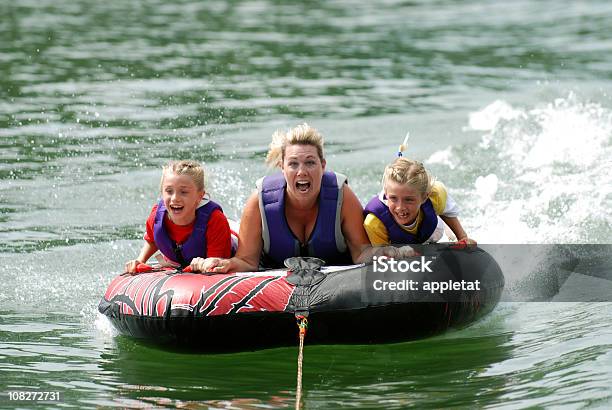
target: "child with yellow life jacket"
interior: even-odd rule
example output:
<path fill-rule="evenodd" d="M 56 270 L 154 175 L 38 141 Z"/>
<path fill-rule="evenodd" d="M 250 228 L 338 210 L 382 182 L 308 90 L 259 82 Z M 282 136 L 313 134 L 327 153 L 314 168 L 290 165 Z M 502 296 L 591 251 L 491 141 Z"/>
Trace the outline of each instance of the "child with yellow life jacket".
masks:
<path fill-rule="evenodd" d="M 420 162 L 400 157 L 385 168 L 382 184 L 383 190 L 369 201 L 365 208 L 365 214 L 364 227 L 372 245 L 407 244 L 417 244 L 431 242 L 437 242 L 444 235 L 444 222 L 452 230 L 460 243 L 467 244 L 477 244 L 474 240 L 469 238 L 458 219 L 458 206 L 448 194 L 444 185 L 440 182 L 433 179 Z"/>
<path fill-rule="evenodd" d="M 160 185 L 161 199 L 154 205 L 146 223 L 145 242 L 139 256 L 125 264 L 125 271 L 132 273 L 140 271 L 139 265 L 144 265 L 149 258 L 159 250 L 163 256 L 162 265 L 185 268 L 201 258 L 212 257 L 230 258 L 232 250 L 232 241 L 229 223 L 220 206 L 209 198 L 204 186 L 204 170 L 197 161 L 170 161 L 163 169 Z"/>

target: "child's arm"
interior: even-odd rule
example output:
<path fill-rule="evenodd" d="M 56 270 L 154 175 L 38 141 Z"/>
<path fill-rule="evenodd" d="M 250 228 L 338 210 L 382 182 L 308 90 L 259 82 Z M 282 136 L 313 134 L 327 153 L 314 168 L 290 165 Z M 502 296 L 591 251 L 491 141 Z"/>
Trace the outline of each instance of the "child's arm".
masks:
<path fill-rule="evenodd" d="M 468 237 L 467 233 L 466 233 L 457 217 L 452 217 L 441 215 L 440 214 L 440 218 L 446 223 L 456 236 L 458 241 L 462 241 L 465 240 L 468 244 L 477 245 L 476 241 Z"/>
<path fill-rule="evenodd" d="M 152 243 L 146 241 L 138 257 L 134 260 L 128 261 L 125 265 L 125 272 L 130 273 L 135 273 L 137 265 L 141 263 L 146 263 L 151 256 L 159 249 Z"/>

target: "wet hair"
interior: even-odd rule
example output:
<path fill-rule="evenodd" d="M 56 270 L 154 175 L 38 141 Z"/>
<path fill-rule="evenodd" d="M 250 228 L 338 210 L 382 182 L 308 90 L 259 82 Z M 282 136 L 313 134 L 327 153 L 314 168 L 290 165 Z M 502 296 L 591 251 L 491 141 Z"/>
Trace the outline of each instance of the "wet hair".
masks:
<path fill-rule="evenodd" d="M 417 161 L 408 159 L 403 157 L 399 157 L 393 162 L 385 167 L 382 181 L 383 189 L 387 181 L 393 181 L 400 184 L 405 184 L 411 186 L 421 193 L 426 195 L 430 193 L 435 179 L 427 172 L 422 163 Z"/>
<path fill-rule="evenodd" d="M 204 169 L 199 162 L 191 160 L 183 160 L 179 161 L 171 161 L 162 167 L 162 176 L 160 182 L 160 191 L 163 190 L 163 185 L 165 173 L 169 171 L 177 175 L 186 175 L 190 177 L 199 191 L 205 191 L 204 174 Z"/>
<path fill-rule="evenodd" d="M 320 160 L 324 161 L 323 150 L 324 139 L 322 135 L 314 128 L 305 123 L 303 123 L 285 132 L 278 130 L 273 134 L 266 160 L 266 164 L 270 167 L 281 167 L 284 157 L 286 147 L 290 145 L 310 145 L 316 148 Z"/>

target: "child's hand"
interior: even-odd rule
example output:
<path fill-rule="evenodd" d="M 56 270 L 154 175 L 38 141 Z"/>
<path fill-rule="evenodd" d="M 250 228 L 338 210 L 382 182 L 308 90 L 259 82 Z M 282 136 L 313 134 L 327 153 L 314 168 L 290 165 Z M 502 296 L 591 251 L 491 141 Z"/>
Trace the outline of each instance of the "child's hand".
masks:
<path fill-rule="evenodd" d="M 466 237 L 463 238 L 457 241 L 457 245 L 466 246 L 476 246 L 477 244 L 478 243 L 474 240 L 466 236 Z"/>
<path fill-rule="evenodd" d="M 140 260 L 130 260 L 132 261 L 128 261 L 125 265 L 125 269 L 124 273 L 140 273 L 152 271 L 153 269 L 152 267 L 139 261 Z"/>
<path fill-rule="evenodd" d="M 142 263 L 138 260 L 131 260 L 125 263 L 124 272 L 127 273 L 136 273 L 137 271 L 137 266 Z"/>

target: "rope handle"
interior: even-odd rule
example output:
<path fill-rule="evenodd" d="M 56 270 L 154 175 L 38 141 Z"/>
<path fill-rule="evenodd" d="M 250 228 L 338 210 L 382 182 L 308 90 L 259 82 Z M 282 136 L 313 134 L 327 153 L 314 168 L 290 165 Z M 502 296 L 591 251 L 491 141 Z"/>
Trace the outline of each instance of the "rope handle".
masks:
<path fill-rule="evenodd" d="M 302 315 L 296 315 L 297 324 L 299 329 L 299 336 L 303 335 L 305 336 L 308 326 L 308 322 L 307 317 L 306 317 Z"/>
<path fill-rule="evenodd" d="M 296 314 L 296 318 L 299 331 L 299 347 L 298 360 L 297 379 L 296 398 L 296 402 L 295 409 L 298 410 L 301 408 L 302 386 L 302 371 L 303 353 L 304 339 L 307 331 L 308 325 L 308 321 L 306 316 Z"/>
<path fill-rule="evenodd" d="M 144 273 L 156 271 L 169 270 L 174 270 L 173 268 L 167 267 L 161 267 L 163 268 L 158 267 L 156 268 L 144 263 L 138 263 L 136 266 L 136 272 L 134 273 Z M 192 271 L 191 267 L 189 266 L 188 266 L 183 269 L 182 270 L 183 273 L 191 273 Z"/>
<path fill-rule="evenodd" d="M 457 241 L 457 242 L 450 246 L 453 249 L 462 249 L 474 247 L 477 245 L 475 241 L 470 242 L 470 240 L 467 236 L 463 238 Z"/>
<path fill-rule="evenodd" d="M 138 263 L 136 266 L 136 272 L 138 273 L 142 273 L 149 272 L 153 270 L 153 267 L 144 263 Z"/>

